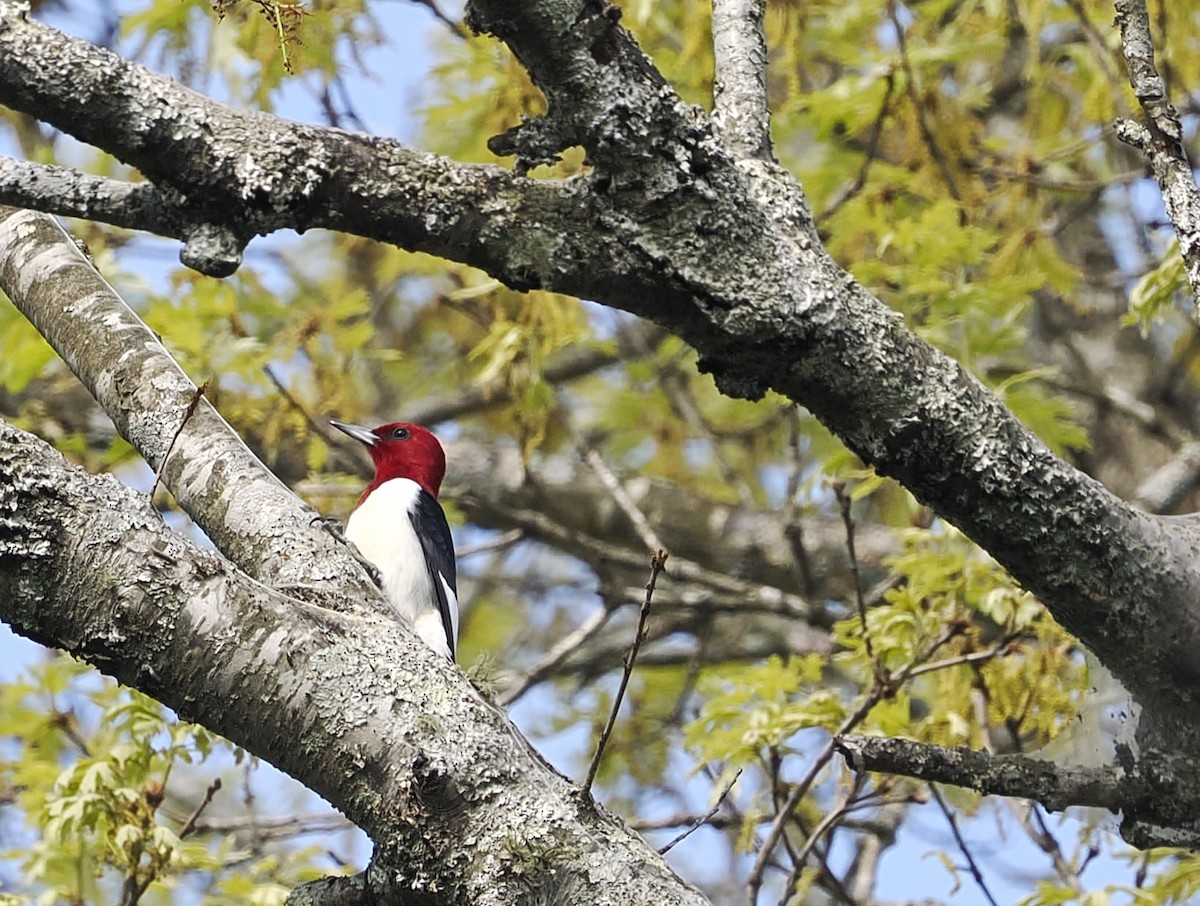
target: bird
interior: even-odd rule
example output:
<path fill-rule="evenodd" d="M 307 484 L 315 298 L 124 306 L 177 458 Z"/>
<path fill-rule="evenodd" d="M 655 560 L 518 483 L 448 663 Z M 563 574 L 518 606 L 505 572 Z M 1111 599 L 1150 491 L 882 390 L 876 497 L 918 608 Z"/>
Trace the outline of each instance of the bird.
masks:
<path fill-rule="evenodd" d="M 447 520 L 437 496 L 447 467 L 444 450 L 436 437 L 428 429 L 406 422 L 391 422 L 372 429 L 331 420 L 330 425 L 365 445 L 375 467 L 374 477 L 360 496 L 343 533 L 380 572 L 383 591 L 396 614 L 409 625 L 431 649 L 455 661 L 459 623 L 454 547 Z"/>

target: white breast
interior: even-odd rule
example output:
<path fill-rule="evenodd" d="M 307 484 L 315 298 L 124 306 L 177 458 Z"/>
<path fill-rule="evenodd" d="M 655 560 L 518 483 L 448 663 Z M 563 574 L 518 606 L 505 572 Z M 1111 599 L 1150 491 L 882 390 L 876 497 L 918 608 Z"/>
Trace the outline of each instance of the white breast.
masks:
<path fill-rule="evenodd" d="M 380 571 L 383 579 L 383 589 L 398 616 L 407 622 L 430 647 L 447 657 L 451 656 L 436 597 L 431 586 L 423 549 L 408 516 L 409 507 L 420 493 L 420 485 L 409 479 L 392 479 L 379 486 L 349 517 L 345 534 Z M 457 619 L 451 624 L 457 636 Z M 447 587 L 450 602 L 455 599 Z M 454 617 L 456 608 L 452 603 L 451 612 Z"/>

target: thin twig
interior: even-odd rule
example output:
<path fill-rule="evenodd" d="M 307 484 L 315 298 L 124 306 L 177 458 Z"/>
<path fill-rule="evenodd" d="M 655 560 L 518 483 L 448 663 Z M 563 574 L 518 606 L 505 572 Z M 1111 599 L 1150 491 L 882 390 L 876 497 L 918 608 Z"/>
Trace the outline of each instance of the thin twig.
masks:
<path fill-rule="evenodd" d="M 872 125 L 864 158 L 856 175 L 849 185 L 840 191 L 823 211 L 815 217 L 816 225 L 821 226 L 843 206 L 856 196 L 865 186 L 871 167 L 877 158 L 880 139 L 882 134 L 884 124 L 890 112 L 895 86 L 895 70 L 891 68 L 887 72 L 885 93 L 876 117 Z"/>
<path fill-rule="evenodd" d="M 788 471 L 785 508 L 783 514 L 784 536 L 788 543 L 801 587 L 805 596 L 812 596 L 817 587 L 811 560 L 804 543 L 801 507 L 798 503 L 802 476 L 807 459 L 801 448 L 802 444 L 801 416 L 798 406 L 792 406 L 787 413 L 788 443 Z"/>
<path fill-rule="evenodd" d="M 833 488 L 840 507 L 841 516 L 845 530 L 849 567 L 853 581 L 857 609 L 860 620 L 865 649 L 875 674 L 882 669 L 875 655 L 867 622 L 867 614 L 855 544 L 855 527 L 851 511 L 852 500 L 843 483 L 839 481 L 834 484 Z"/>
<path fill-rule="evenodd" d="M 1071 887 L 1081 898 L 1084 892 L 1078 872 L 1065 856 L 1061 846 L 1046 822 L 1044 814 L 1039 804 L 1035 801 L 1030 802 L 1024 825 L 1033 842 L 1049 856 L 1060 879 L 1064 884 Z M 1036 823 L 1036 828 L 1030 825 Z"/>
<path fill-rule="evenodd" d="M 781 837 L 786 823 L 821 771 L 833 756 L 840 738 L 860 723 L 881 700 L 893 694 L 905 684 L 922 664 L 929 662 L 935 653 L 951 640 L 962 634 L 965 628 L 962 623 L 952 623 L 920 656 L 895 673 L 878 673 L 872 688 L 852 714 L 847 717 L 822 748 L 803 777 L 793 788 L 783 806 L 778 810 L 749 875 L 747 881 L 747 901 L 752 906 L 757 902 L 758 895 L 771 854 Z"/>
<path fill-rule="evenodd" d="M 780 906 L 785 906 L 790 899 L 801 871 L 807 858 L 821 838 L 850 811 L 867 779 L 866 773 L 855 774 L 851 788 L 838 806 L 828 812 L 810 833 L 795 858 L 792 869 L 785 883 L 783 896 L 780 901 Z"/>
<path fill-rule="evenodd" d="M 604 751 L 613 728 L 631 675 L 638 652 L 646 634 L 646 626 L 650 611 L 652 599 L 658 577 L 662 572 L 669 556 L 667 550 L 659 549 L 651 558 L 649 579 L 645 587 L 646 593 L 641 609 L 636 635 L 625 657 L 623 674 L 606 724 L 599 739 L 598 744 L 582 788 L 584 792 L 590 791 Z"/>
<path fill-rule="evenodd" d="M 325 439 L 336 436 L 341 437 L 334 432 L 330 432 L 327 426 L 313 417 L 306 407 L 296 398 L 285 384 L 275 373 L 269 364 L 263 366 L 262 370 L 288 404 L 302 416 L 308 425 L 311 433 L 318 437 Z"/>
<path fill-rule="evenodd" d="M 919 95 L 915 72 L 909 56 L 906 30 L 899 16 L 897 0 L 888 0 L 888 14 L 895 31 L 901 62 L 906 78 L 906 92 L 913 106 L 917 124 L 923 140 L 933 159 L 951 197 L 957 202 L 962 202 L 962 197 L 948 161 L 929 122 L 924 105 Z"/>
<path fill-rule="evenodd" d="M 196 388 L 186 407 L 183 415 L 160 461 L 158 468 L 155 473 L 154 481 L 148 495 L 152 501 L 172 451 L 182 431 L 195 412 L 209 385 L 209 381 L 205 381 Z"/>
<path fill-rule="evenodd" d="M 967 862 L 968 868 L 976 883 L 991 906 L 998 906 L 985 881 L 980 869 L 961 834 L 956 818 L 946 803 L 935 784 L 931 782 L 928 787 L 934 799 L 945 816 L 957 845 Z"/>
<path fill-rule="evenodd" d="M 208 787 L 203 799 L 184 823 L 178 835 L 180 839 L 186 838 L 195 830 L 197 822 L 203 812 L 211 802 L 215 794 L 221 789 L 222 783 L 220 778 L 215 778 Z"/>
<path fill-rule="evenodd" d="M 765 612 L 775 612 L 806 622 L 815 627 L 826 628 L 832 624 L 832 617 L 822 606 L 810 604 L 805 598 L 773 586 L 765 585 L 676 557 L 673 561 L 672 579 L 698 584 L 725 595 L 747 599 Z M 525 529 L 530 538 L 574 550 L 583 558 L 603 561 L 606 565 L 634 568 L 644 565 L 644 555 L 620 545 L 603 541 L 583 532 L 570 529 L 536 509 L 509 509 L 506 514 L 508 524 Z"/>
<path fill-rule="evenodd" d="M 724 803 L 743 771 L 740 767 L 722 791 L 717 800 L 708 812 L 695 820 L 683 831 L 665 845 L 658 850 L 661 855 L 666 853 L 712 819 Z"/>
<path fill-rule="evenodd" d="M 525 533 L 520 527 L 503 533 L 496 537 L 476 544 L 456 548 L 456 560 L 461 561 L 468 557 L 485 553 L 501 551 L 519 542 L 525 538 Z"/>
<path fill-rule="evenodd" d="M 602 607 L 571 633 L 563 638 L 548 651 L 543 656 L 518 683 L 498 697 L 498 703 L 505 707 L 509 706 L 555 670 L 571 655 L 592 639 L 606 624 L 612 615 L 614 609 L 607 607 Z"/>
<path fill-rule="evenodd" d="M 822 770 L 831 759 L 835 751 L 836 740 L 860 723 L 884 696 L 884 687 L 877 683 L 855 711 L 847 717 L 822 748 L 802 778 L 794 787 L 782 807 L 778 810 L 747 879 L 747 902 L 752 906 L 757 902 L 758 894 L 770 856 L 782 836 L 785 825 Z"/>
<path fill-rule="evenodd" d="M 577 449 L 585 462 L 592 470 L 618 506 L 631 522 L 641 541 L 651 550 L 661 550 L 663 545 L 646 516 L 633 500 L 617 476 L 610 469 L 595 449 L 584 445 L 582 441 L 577 441 Z"/>
<path fill-rule="evenodd" d="M 1015 639 L 1016 634 L 1006 636 L 991 648 L 981 651 L 975 651 L 933 662 L 929 662 L 913 668 L 908 673 L 906 679 L 912 679 L 925 674 L 964 665 L 978 665 L 1010 653 L 1010 647 Z"/>

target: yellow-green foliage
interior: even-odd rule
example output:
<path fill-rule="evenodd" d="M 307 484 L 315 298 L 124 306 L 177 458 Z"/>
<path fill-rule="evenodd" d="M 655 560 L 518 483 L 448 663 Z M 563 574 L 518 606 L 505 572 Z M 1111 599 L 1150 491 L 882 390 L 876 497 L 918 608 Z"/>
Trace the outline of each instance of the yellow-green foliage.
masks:
<path fill-rule="evenodd" d="M 207 833 L 179 838 L 188 814 L 201 800 L 180 797 L 178 789 L 193 790 L 205 774 L 217 775 L 206 763 L 214 752 L 220 752 L 228 772 L 244 755 L 201 727 L 172 720 L 158 702 L 97 677 L 93 671 L 64 656 L 53 657 L 32 668 L 23 678 L 0 687 L 0 790 L 18 806 L 26 829 L 16 834 L 17 840 L 32 834 L 32 843 L 0 851 L 0 860 L 15 863 L 27 883 L 18 893 L 41 904 L 85 902 L 94 906 L 117 902 L 123 885 L 147 891 L 142 903 L 170 903 L 172 891 L 186 879 L 204 906 L 251 902 L 274 906 L 294 883 L 321 874 L 312 866 L 313 852 L 297 851 L 281 862 L 274 853 L 250 853 L 233 838 Z"/>

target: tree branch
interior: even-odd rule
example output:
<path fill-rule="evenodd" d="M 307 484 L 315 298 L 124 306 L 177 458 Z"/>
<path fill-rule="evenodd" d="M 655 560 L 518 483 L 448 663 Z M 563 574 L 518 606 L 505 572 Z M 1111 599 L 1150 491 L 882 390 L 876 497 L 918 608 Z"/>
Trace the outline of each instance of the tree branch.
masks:
<path fill-rule="evenodd" d="M 712 11 L 712 30 L 715 64 L 713 124 L 726 147 L 736 156 L 771 160 L 770 121 L 766 87 L 768 55 L 764 27 L 766 0 L 714 0 Z"/>
<path fill-rule="evenodd" d="M 135 183 L 90 175 L 73 169 L 0 156 L 0 197 L 12 206 L 54 211 L 61 215 L 97 220 L 129 229 L 148 230 L 163 236 L 184 239 L 200 224 L 189 223 L 181 197 L 172 197 L 174 193 L 161 191 L 151 183 Z"/>
<path fill-rule="evenodd" d="M 209 403 L 197 397 L 197 387 L 168 354 L 159 340 L 100 276 L 54 219 L 46 215 L 0 207 L 0 287 L 54 348 L 109 415 L 121 436 L 128 440 L 163 479 L 181 505 L 227 557 L 256 579 L 280 586 L 308 586 L 316 590 L 336 588 L 387 613 L 379 591 L 341 543 L 314 521 L 319 514 L 302 503 L 257 459 Z"/>
<path fill-rule="evenodd" d="M 1148 14 L 1144 0 L 1115 0 L 1116 18 L 1131 85 L 1147 119 L 1148 127 L 1127 119 L 1117 122 L 1117 137 L 1146 154 L 1160 187 L 1168 216 L 1175 229 L 1193 297 L 1200 299 L 1200 193 L 1183 142 L 1183 131 L 1176 111 L 1169 99 L 1165 83 L 1156 68 Z M 1200 306 L 1194 310 L 1194 317 L 1200 319 Z"/>
<path fill-rule="evenodd" d="M 534 241 L 544 252 L 558 247 L 587 220 L 569 194 L 549 184 L 526 180 L 497 167 L 462 165 L 385 140 L 334 129 L 305 126 L 262 113 L 233 110 L 100 48 L 70 37 L 25 17 L 17 3 L 0 4 L 0 103 L 46 121 L 134 166 L 154 185 L 154 189 L 117 189 L 111 181 L 76 181 L 66 200 L 37 201 L 39 210 L 72 215 L 87 205 L 98 220 L 129 227 L 134 202 L 148 205 L 147 219 L 136 226 L 188 239 L 183 262 L 213 276 L 228 276 L 249 237 L 285 228 L 339 228 L 456 259 L 468 258 L 467 248 L 499 255 L 488 269 L 502 273 L 511 286 L 532 286 L 524 265 L 509 253 L 512 209 L 539 210 L 548 230 Z M 0 185 L 0 203 L 29 204 L 46 195 L 26 180 L 15 186 L 11 178 Z"/>
<path fill-rule="evenodd" d="M 333 803 L 370 835 L 377 845 L 375 878 L 386 879 L 393 901 L 410 902 L 414 890 L 429 904 L 521 902 L 532 887 L 567 883 L 595 904 L 702 904 L 703 897 L 675 877 L 660 856 L 546 765 L 498 710 L 479 696 L 459 673 L 388 619 L 328 611 L 285 597 L 239 572 L 214 552 L 200 550 L 166 528 L 148 500 L 108 476 L 89 476 L 33 437 L 0 423 L 0 603 L 4 618 L 23 634 L 75 654 L 266 759 Z"/>
<path fill-rule="evenodd" d="M 157 183 L 175 186 L 214 219 L 228 211 L 230 227 L 331 226 L 474 264 L 517 289 L 537 286 L 592 299 L 649 318 L 693 345 L 725 394 L 756 399 L 771 388 L 805 406 L 881 474 L 895 478 L 994 556 L 1106 664 L 1143 704 L 1144 743 L 1200 746 L 1200 716 L 1190 704 L 1200 693 L 1199 573 L 1193 551 L 1200 538 L 1196 522 L 1158 519 L 1137 511 L 1055 456 L 972 376 L 907 330 L 901 319 L 847 275 L 821 248 L 803 192 L 785 171 L 761 160 L 734 160 L 717 141 L 707 120 L 673 93 L 604 4 L 546 3 L 472 0 L 468 21 L 504 39 L 548 97 L 549 114 L 516 133 L 510 145 L 528 160 L 568 141 L 583 143 L 595 170 L 566 182 L 533 181 L 493 168 L 460 166 L 389 142 L 228 110 L 86 44 L 22 19 L 11 4 L 0 5 L 0 100 L 126 156 Z"/>
<path fill-rule="evenodd" d="M 1145 752 L 1136 762 L 1125 749 L 1124 763 L 1097 767 L 1070 767 L 1040 758 L 1017 755 L 997 756 L 964 748 L 948 748 L 898 738 L 852 735 L 838 736 L 836 746 L 854 770 L 899 775 L 968 788 L 984 794 L 1031 799 L 1056 812 L 1074 806 L 1091 806 L 1125 814 L 1124 833 L 1132 826 L 1156 825 L 1175 829 L 1175 845 L 1195 847 L 1200 844 L 1200 789 L 1185 749 L 1177 757 Z"/>

